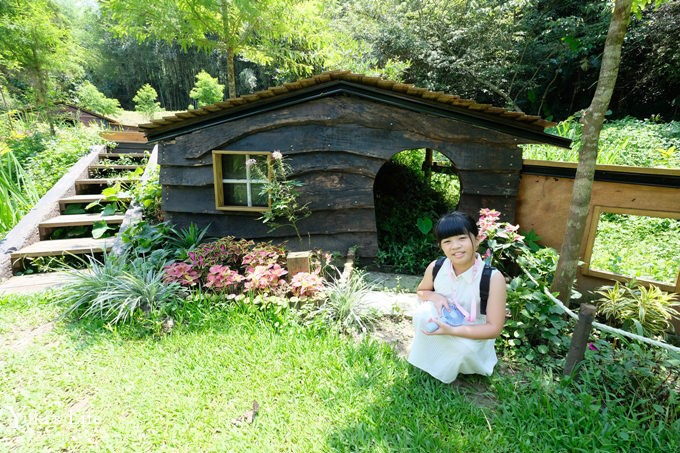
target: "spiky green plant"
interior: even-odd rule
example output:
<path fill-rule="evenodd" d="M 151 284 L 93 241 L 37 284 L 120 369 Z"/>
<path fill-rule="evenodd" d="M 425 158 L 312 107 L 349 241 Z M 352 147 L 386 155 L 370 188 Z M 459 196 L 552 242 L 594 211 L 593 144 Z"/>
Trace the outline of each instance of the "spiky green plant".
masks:
<path fill-rule="evenodd" d="M 378 311 L 368 305 L 368 298 L 373 288 L 366 280 L 364 271 L 355 268 L 350 275 L 343 278 L 338 271 L 338 277 L 332 277 L 327 281 L 323 292 L 324 300 L 317 313 L 328 323 L 335 324 L 345 333 L 359 332 L 364 333 L 372 329 L 378 321 L 380 315 Z"/>
<path fill-rule="evenodd" d="M 97 317 L 111 324 L 123 323 L 129 320 L 135 315 L 141 313 L 153 314 L 158 313 L 164 314 L 173 310 L 185 295 L 183 288 L 177 283 L 164 283 L 162 279 L 162 271 L 140 259 L 128 262 L 126 257 L 109 255 L 102 262 L 90 257 L 90 272 L 70 271 L 67 284 L 63 287 L 63 301 L 69 306 L 65 314 L 79 313 L 80 317 Z"/>

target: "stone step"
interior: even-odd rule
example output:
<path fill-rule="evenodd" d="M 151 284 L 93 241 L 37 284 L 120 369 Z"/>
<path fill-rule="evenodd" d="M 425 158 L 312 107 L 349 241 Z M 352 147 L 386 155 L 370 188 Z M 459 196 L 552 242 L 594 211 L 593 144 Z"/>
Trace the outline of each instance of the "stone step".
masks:
<path fill-rule="evenodd" d="M 109 165 L 105 164 L 93 164 L 88 167 L 91 170 L 107 170 L 105 169 L 114 170 L 136 170 L 137 168 L 144 167 L 143 165 L 121 165 L 113 164 Z"/>

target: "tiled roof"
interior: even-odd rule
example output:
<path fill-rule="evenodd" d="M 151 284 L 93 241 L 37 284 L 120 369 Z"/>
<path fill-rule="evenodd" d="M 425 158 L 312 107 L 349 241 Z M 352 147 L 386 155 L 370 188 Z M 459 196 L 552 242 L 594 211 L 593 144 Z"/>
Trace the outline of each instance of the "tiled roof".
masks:
<path fill-rule="evenodd" d="M 510 121 L 522 128 L 541 132 L 546 128 L 556 125 L 539 117 L 509 110 L 487 104 L 483 104 L 439 91 L 435 92 L 409 84 L 400 83 L 374 76 L 367 76 L 346 71 L 330 71 L 312 77 L 274 87 L 261 91 L 220 102 L 197 109 L 183 112 L 161 118 L 139 126 L 148 135 L 180 128 L 185 125 L 200 122 L 204 119 L 213 118 L 232 109 L 285 95 L 294 94 L 298 91 L 335 81 L 344 81 L 393 92 L 409 98 L 418 99 L 454 107 L 466 111 L 473 115 L 482 115 L 490 119 L 496 118 L 500 120 Z"/>

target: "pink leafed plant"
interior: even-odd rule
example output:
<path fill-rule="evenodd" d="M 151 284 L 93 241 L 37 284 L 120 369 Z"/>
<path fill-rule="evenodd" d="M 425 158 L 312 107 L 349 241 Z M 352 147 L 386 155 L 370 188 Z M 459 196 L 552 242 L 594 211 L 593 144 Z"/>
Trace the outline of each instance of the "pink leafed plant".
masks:
<path fill-rule="evenodd" d="M 286 283 L 281 277 L 289 272 L 283 268 L 278 264 L 271 264 L 269 265 L 257 265 L 251 270 L 249 270 L 245 278 L 244 286 L 246 290 L 262 291 L 265 292 L 270 290 L 274 290 Z"/>
<path fill-rule="evenodd" d="M 206 280 L 205 287 L 214 289 L 215 290 L 233 290 L 237 287 L 239 283 L 246 278 L 234 270 L 231 270 L 228 266 L 220 265 L 215 265 L 210 267 Z"/>
<path fill-rule="evenodd" d="M 200 274 L 195 270 L 191 264 L 180 262 L 177 263 L 173 263 L 165 266 L 164 271 L 163 281 L 167 283 L 176 282 L 183 286 L 194 286 L 200 281 Z"/>
<path fill-rule="evenodd" d="M 290 283 L 290 290 L 293 295 L 299 297 L 307 297 L 311 298 L 314 297 L 322 290 L 324 282 L 323 278 L 316 272 L 309 273 L 307 272 L 299 272 L 293 276 Z"/>

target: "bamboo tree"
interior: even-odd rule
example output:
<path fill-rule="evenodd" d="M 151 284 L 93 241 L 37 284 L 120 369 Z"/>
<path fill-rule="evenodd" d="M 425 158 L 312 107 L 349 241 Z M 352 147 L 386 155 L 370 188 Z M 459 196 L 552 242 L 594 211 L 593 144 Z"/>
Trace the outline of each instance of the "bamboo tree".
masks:
<path fill-rule="evenodd" d="M 141 2 L 137 0 L 102 0 L 102 7 L 115 23 L 114 30 L 118 36 L 133 36 L 140 41 L 151 39 L 178 43 L 185 49 L 193 47 L 208 51 L 218 50 L 227 56 L 228 91 L 230 97 L 236 97 L 236 85 L 234 61 L 238 55 L 260 64 L 269 64 L 275 59 L 288 62 L 300 73 L 307 73 L 312 69 L 296 60 L 298 56 L 290 52 L 292 42 L 303 43 L 310 49 L 318 46 L 317 35 L 306 26 L 313 22 L 319 3 L 315 1 L 291 0 L 165 0 L 150 2 Z"/>

